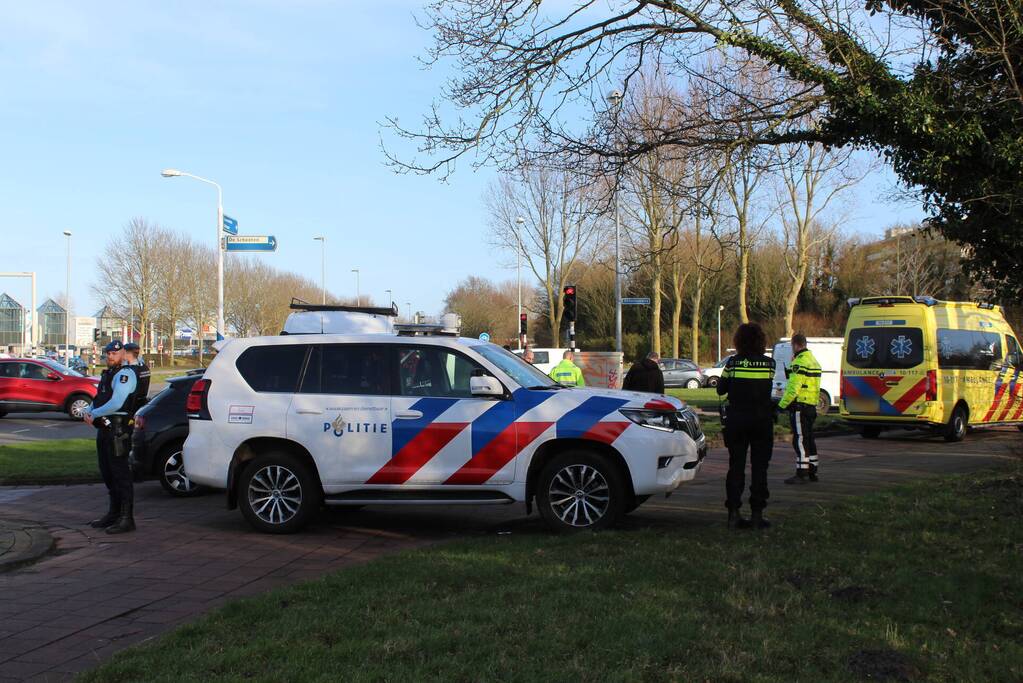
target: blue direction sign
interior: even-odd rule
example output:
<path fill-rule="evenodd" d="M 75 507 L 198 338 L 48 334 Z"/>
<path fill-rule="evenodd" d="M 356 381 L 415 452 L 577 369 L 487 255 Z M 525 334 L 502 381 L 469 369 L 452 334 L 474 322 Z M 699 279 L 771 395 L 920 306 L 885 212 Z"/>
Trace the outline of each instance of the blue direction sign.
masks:
<path fill-rule="evenodd" d="M 238 235 L 238 221 L 225 214 L 223 217 L 223 222 L 222 227 L 224 232 L 230 235 Z"/>
<path fill-rule="evenodd" d="M 490 334 L 486 332 L 484 332 L 479 335 L 479 340 L 485 342 L 489 342 L 491 338 Z"/>
<path fill-rule="evenodd" d="M 264 251 L 275 251 L 277 247 L 277 241 L 274 235 L 238 235 L 236 236 L 229 236 L 225 238 L 225 250 L 230 252 L 233 251 Z"/>
<path fill-rule="evenodd" d="M 631 298 L 622 298 L 621 303 L 624 305 L 650 305 L 651 299 L 647 297 L 633 297 Z"/>

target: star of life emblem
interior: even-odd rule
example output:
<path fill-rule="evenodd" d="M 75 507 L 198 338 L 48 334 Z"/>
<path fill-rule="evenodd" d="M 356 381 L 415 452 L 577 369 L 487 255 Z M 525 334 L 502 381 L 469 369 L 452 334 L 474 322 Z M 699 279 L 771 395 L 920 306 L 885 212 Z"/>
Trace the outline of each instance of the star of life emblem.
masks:
<path fill-rule="evenodd" d="M 873 355 L 875 348 L 875 341 L 870 337 L 865 335 L 856 341 L 856 352 L 859 357 L 866 359 Z"/>

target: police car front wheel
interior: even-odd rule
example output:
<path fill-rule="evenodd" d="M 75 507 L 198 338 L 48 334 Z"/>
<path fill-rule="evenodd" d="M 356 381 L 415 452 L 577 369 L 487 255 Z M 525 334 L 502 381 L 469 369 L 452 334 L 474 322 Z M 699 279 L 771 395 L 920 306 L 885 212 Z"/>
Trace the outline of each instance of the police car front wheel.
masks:
<path fill-rule="evenodd" d="M 558 455 L 545 465 L 540 474 L 537 487 L 537 502 L 539 510 L 546 523 L 556 532 L 603 529 L 613 525 L 624 515 L 626 492 L 622 477 L 617 466 L 605 457 L 583 451 L 575 451 Z"/>
<path fill-rule="evenodd" d="M 265 533 L 285 534 L 297 532 L 305 526 L 319 504 L 318 485 L 306 464 L 289 453 L 266 453 L 257 457 L 246 466 L 240 478 L 238 501 L 243 514 L 253 527 Z"/>

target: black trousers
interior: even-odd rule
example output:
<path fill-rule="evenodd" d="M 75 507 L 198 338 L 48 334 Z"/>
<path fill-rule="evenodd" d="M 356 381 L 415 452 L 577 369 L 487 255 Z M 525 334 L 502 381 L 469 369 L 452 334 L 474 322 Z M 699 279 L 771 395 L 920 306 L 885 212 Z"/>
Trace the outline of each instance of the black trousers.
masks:
<path fill-rule="evenodd" d="M 802 471 L 811 471 L 816 472 L 818 464 L 818 455 L 813 430 L 813 426 L 817 416 L 816 406 L 804 404 L 793 404 L 790 411 L 790 425 L 793 436 L 793 445 L 795 450 L 797 470 Z"/>
<path fill-rule="evenodd" d="M 740 414 L 729 414 L 725 435 L 729 456 L 729 467 L 726 479 L 726 507 L 731 510 L 738 510 L 742 505 L 742 497 L 745 486 L 745 475 L 747 451 L 750 455 L 751 477 L 749 502 L 752 510 L 761 510 L 766 507 L 769 494 L 767 479 L 767 472 L 773 449 L 773 420 L 769 417 L 744 416 Z"/>
<path fill-rule="evenodd" d="M 96 439 L 99 469 L 112 503 L 117 507 L 125 503 L 133 504 L 133 487 L 132 478 L 127 451 L 121 456 L 116 455 L 113 430 L 108 428 L 99 428 Z"/>

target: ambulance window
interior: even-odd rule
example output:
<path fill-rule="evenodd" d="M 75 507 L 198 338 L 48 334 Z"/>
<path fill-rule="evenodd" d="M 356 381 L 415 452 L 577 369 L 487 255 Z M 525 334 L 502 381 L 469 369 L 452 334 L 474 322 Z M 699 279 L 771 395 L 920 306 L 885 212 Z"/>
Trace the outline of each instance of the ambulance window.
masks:
<path fill-rule="evenodd" d="M 252 389 L 258 392 L 295 392 L 298 385 L 300 372 L 305 359 L 308 346 L 297 344 L 285 345 L 253 346 L 242 353 L 236 361 L 236 366 L 239 372 Z"/>
<path fill-rule="evenodd" d="M 939 368 L 952 369 L 988 370 L 1002 360 L 1001 336 L 995 333 L 966 330 L 959 330 L 938 328 L 937 333 Z"/>
<path fill-rule="evenodd" d="M 314 344 L 301 387 L 301 393 L 313 393 L 337 395 L 391 395 L 391 347 L 379 345 Z"/>
<path fill-rule="evenodd" d="M 906 327 L 869 327 L 855 329 L 850 332 L 847 345 L 846 359 L 849 365 L 863 369 L 902 369 L 914 367 L 923 361 L 923 335 L 921 329 Z"/>
<path fill-rule="evenodd" d="M 399 347 L 399 378 L 401 395 L 459 398 L 471 398 L 470 378 L 475 370 L 483 371 L 480 367 L 465 357 L 442 347 Z"/>
<path fill-rule="evenodd" d="M 1006 335 L 1006 363 L 1013 367 L 1023 367 L 1023 354 L 1016 339 L 1012 336 Z"/>

